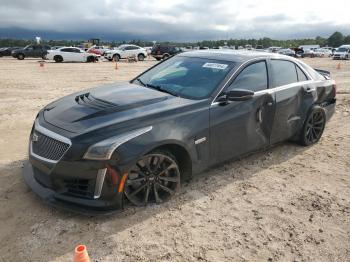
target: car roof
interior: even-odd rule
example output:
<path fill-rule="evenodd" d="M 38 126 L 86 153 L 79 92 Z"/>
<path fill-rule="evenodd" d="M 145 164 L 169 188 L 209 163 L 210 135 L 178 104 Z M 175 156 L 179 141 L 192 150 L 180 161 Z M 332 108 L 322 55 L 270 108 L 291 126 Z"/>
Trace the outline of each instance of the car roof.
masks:
<path fill-rule="evenodd" d="M 265 52 L 259 51 L 243 50 L 217 49 L 219 50 L 203 50 L 191 51 L 179 54 L 179 56 L 194 57 L 202 58 L 219 60 L 236 62 L 238 63 L 242 63 L 252 59 L 259 58 L 270 58 L 277 59 L 292 60 L 294 61 L 295 59 L 287 56 L 274 53 Z"/>

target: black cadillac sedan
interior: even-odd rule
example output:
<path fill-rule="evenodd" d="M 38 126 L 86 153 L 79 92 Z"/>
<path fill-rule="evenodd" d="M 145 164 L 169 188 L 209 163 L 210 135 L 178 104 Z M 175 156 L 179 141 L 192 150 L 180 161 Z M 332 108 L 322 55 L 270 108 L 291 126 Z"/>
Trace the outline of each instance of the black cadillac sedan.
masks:
<path fill-rule="evenodd" d="M 123 208 L 125 202 L 144 206 L 149 203 L 162 203 L 178 192 L 181 182 L 211 166 L 272 145 L 285 140 L 294 140 L 306 146 L 316 143 L 322 135 L 326 122 L 334 114 L 336 86 L 328 71 L 313 69 L 299 60 L 281 55 L 261 52 L 219 51 L 196 51 L 179 54 L 154 66 L 127 83 L 107 85 L 66 96 L 46 106 L 38 113 L 30 135 L 29 150 L 29 161 L 24 170 L 23 175 L 28 185 L 49 204 L 85 213 L 104 213 Z"/>

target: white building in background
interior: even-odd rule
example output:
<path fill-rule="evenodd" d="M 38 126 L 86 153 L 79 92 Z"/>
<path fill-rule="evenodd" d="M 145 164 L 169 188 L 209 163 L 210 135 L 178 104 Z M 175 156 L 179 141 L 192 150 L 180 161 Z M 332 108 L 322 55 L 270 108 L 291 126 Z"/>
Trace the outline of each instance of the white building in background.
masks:
<path fill-rule="evenodd" d="M 320 45 L 302 45 L 298 47 L 301 49 L 306 50 L 312 50 L 320 48 Z"/>

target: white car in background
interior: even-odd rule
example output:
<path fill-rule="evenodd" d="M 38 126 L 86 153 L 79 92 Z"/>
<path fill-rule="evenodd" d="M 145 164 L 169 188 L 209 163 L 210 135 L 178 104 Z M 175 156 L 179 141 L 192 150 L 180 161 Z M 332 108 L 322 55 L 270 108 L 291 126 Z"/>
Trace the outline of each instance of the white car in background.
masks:
<path fill-rule="evenodd" d="M 139 46 L 125 44 L 127 45 L 122 45 L 117 48 L 113 50 L 107 51 L 105 52 L 104 56 L 107 60 L 111 61 L 113 60 L 118 61 L 121 59 L 125 59 L 131 57 L 136 57 L 139 61 L 143 61 L 148 55 L 147 50 Z"/>
<path fill-rule="evenodd" d="M 332 51 L 328 49 L 324 48 L 318 48 L 320 49 L 315 49 L 314 51 L 314 55 L 317 57 L 330 57 L 332 55 Z"/>
<path fill-rule="evenodd" d="M 46 59 L 53 60 L 56 62 L 93 62 L 98 61 L 98 57 L 97 55 L 92 53 L 88 53 L 81 49 L 76 47 L 63 47 L 53 50 L 48 50 L 46 55 Z"/>
<path fill-rule="evenodd" d="M 350 45 L 343 45 L 336 49 L 336 50 L 333 55 L 333 59 L 346 59 L 346 60 L 350 58 Z"/>

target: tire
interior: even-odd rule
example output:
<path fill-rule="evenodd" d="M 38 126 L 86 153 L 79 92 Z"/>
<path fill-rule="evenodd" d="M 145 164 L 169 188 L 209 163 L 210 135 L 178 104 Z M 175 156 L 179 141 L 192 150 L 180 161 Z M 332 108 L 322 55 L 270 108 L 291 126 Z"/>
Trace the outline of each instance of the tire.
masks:
<path fill-rule="evenodd" d="M 111 58 L 107 58 L 107 60 L 111 62 L 112 61 L 114 60 Z"/>
<path fill-rule="evenodd" d="M 114 62 L 115 61 L 119 61 L 120 60 L 120 56 L 118 54 L 114 54 L 113 57 Z"/>
<path fill-rule="evenodd" d="M 127 179 L 124 188 L 124 195 L 131 203 L 137 206 L 144 206 L 150 203 L 155 203 L 157 204 L 162 203 L 168 200 L 180 190 L 180 169 L 176 159 L 168 150 L 156 150 L 139 158 L 139 160 L 129 170 Z"/>
<path fill-rule="evenodd" d="M 162 59 L 158 57 L 157 56 L 156 60 L 159 61 Z"/>
<path fill-rule="evenodd" d="M 95 57 L 93 56 L 89 56 L 88 55 L 87 60 L 86 62 L 91 63 L 91 62 L 95 62 Z"/>
<path fill-rule="evenodd" d="M 63 57 L 59 55 L 55 55 L 57 56 L 54 56 L 54 61 L 57 63 L 63 62 Z"/>
<path fill-rule="evenodd" d="M 326 121 L 326 116 L 325 112 L 323 108 L 319 106 L 313 106 L 311 110 L 309 112 L 302 128 L 300 136 L 299 143 L 304 146 L 309 146 L 318 142 L 322 135 L 325 127 Z"/>
<path fill-rule="evenodd" d="M 165 60 L 169 58 L 169 56 L 170 55 L 166 54 L 162 56 L 164 57 L 161 59 Z"/>
<path fill-rule="evenodd" d="M 17 59 L 19 60 L 23 60 L 25 57 L 25 55 L 20 53 L 20 54 L 17 55 Z"/>
<path fill-rule="evenodd" d="M 145 57 L 143 54 L 139 54 L 138 57 L 138 61 L 144 61 Z"/>

